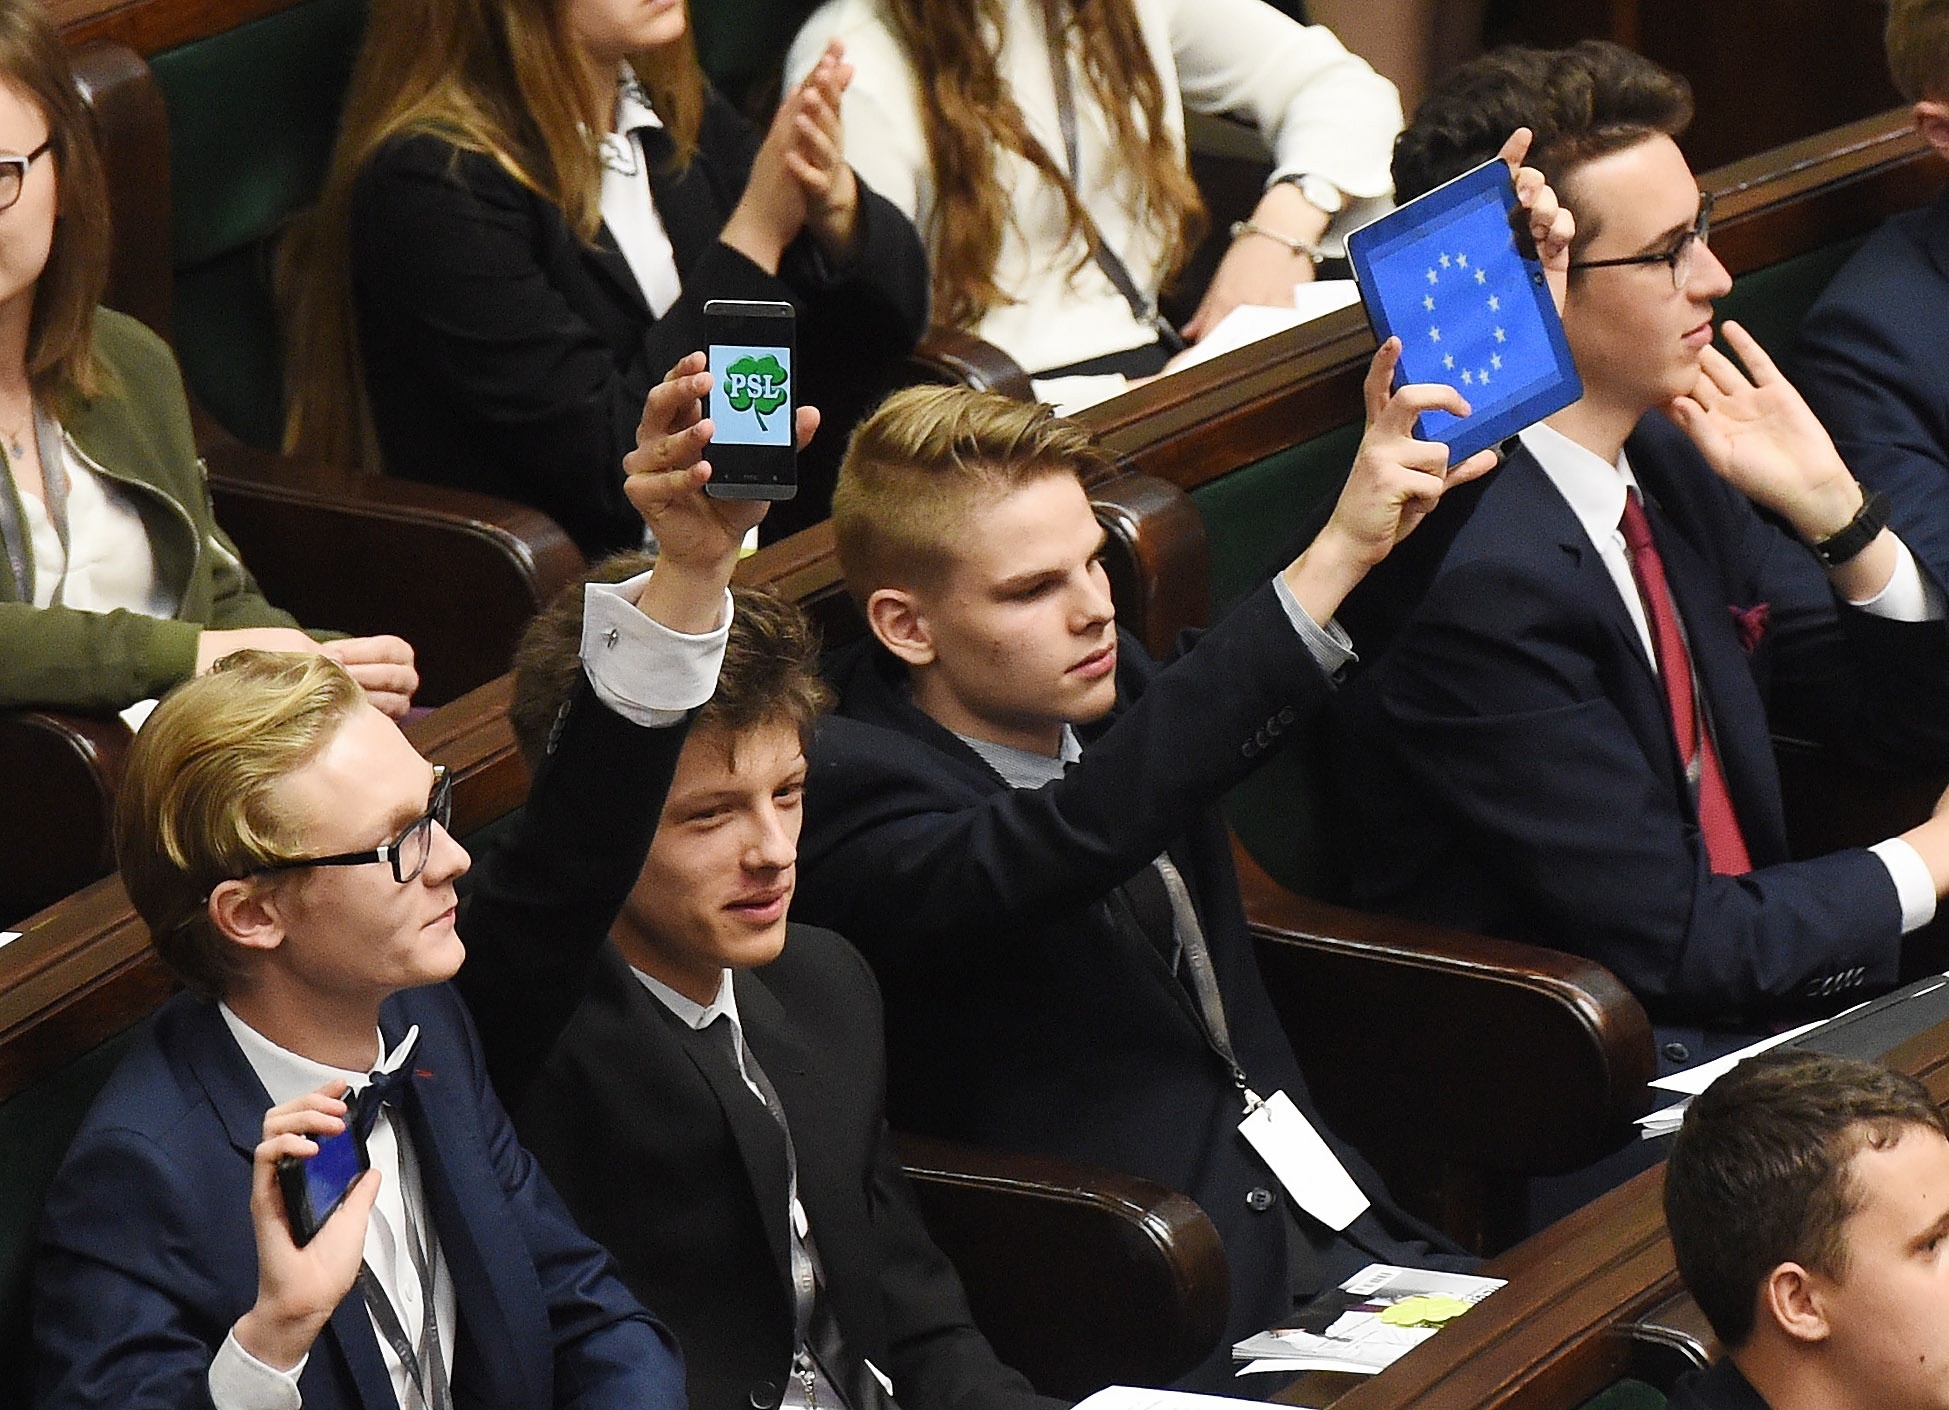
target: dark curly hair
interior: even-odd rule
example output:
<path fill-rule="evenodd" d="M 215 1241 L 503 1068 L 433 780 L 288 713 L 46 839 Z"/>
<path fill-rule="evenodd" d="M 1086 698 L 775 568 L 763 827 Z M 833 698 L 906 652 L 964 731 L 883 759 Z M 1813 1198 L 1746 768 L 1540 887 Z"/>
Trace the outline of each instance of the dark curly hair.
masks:
<path fill-rule="evenodd" d="M 1395 144 L 1392 170 L 1397 201 L 1405 202 L 1493 157 L 1513 130 L 1526 125 L 1535 134 L 1527 162 L 1542 171 L 1579 219 L 1574 255 L 1596 235 L 1596 222 L 1575 206 L 1573 186 L 1576 168 L 1594 159 L 1630 147 L 1654 135 L 1678 136 L 1689 125 L 1694 109 L 1688 81 L 1636 53 L 1606 41 L 1588 40 L 1568 49 L 1548 50 L 1511 46 L 1494 50 L 1456 68 L 1430 92 Z"/>

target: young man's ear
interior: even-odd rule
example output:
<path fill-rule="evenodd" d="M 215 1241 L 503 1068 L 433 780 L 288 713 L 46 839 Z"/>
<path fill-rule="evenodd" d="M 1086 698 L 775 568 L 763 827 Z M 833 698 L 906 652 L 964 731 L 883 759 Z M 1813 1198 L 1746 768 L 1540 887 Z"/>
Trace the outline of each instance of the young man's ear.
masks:
<path fill-rule="evenodd" d="M 931 633 L 916 596 L 910 589 L 884 588 L 873 592 L 866 605 L 867 621 L 875 636 L 885 648 L 910 667 L 920 667 L 932 664 L 936 655 Z"/>
<path fill-rule="evenodd" d="M 1913 108 L 1914 123 L 1921 136 L 1941 155 L 1949 158 L 1949 102 L 1931 98 L 1918 101 Z"/>
<path fill-rule="evenodd" d="M 254 877 L 222 881 L 212 892 L 207 905 L 211 921 L 225 938 L 246 948 L 267 952 L 281 944 L 285 934 L 282 900 L 279 888 Z"/>
<path fill-rule="evenodd" d="M 1769 1320 L 1790 1339 L 1798 1343 L 1808 1344 L 1824 1341 L 1832 1332 L 1826 1313 L 1825 1291 L 1829 1281 L 1797 1263 L 1787 1262 L 1774 1268 L 1760 1287 L 1758 1316 Z"/>

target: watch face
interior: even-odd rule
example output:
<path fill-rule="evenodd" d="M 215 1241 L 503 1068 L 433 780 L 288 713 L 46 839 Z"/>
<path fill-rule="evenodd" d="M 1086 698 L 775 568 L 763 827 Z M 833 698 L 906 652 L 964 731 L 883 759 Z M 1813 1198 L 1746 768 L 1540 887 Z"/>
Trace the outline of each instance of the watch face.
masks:
<path fill-rule="evenodd" d="M 1345 194 L 1330 182 L 1312 175 L 1301 175 L 1291 179 L 1306 200 L 1324 213 L 1330 216 L 1337 214 L 1345 207 Z"/>

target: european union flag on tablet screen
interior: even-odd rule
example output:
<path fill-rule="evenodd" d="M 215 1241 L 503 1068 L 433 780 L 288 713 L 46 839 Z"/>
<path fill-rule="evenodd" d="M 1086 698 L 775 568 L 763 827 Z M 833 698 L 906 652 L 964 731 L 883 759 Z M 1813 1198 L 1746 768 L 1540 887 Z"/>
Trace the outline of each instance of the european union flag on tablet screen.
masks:
<path fill-rule="evenodd" d="M 1403 348 L 1397 382 L 1440 382 L 1454 386 L 1471 403 L 1471 415 L 1463 420 L 1443 412 L 1425 412 L 1416 428 L 1421 438 L 1448 442 L 1456 462 L 1575 401 L 1583 392 L 1538 262 L 1519 249 L 1509 213 L 1518 207 L 1507 167 L 1497 160 L 1452 181 L 1353 234 L 1349 246 L 1361 292 L 1379 337 L 1400 336 Z"/>

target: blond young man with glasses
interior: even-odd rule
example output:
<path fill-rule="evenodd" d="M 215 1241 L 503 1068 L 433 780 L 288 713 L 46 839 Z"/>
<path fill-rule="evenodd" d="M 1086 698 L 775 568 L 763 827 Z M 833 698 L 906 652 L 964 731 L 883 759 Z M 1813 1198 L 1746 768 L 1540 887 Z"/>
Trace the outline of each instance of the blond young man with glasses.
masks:
<path fill-rule="evenodd" d="M 1431 95 L 1395 151 L 1396 184 L 1405 200 L 1485 158 L 1512 123 L 1537 129 L 1532 155 L 1578 223 L 1562 320 L 1584 386 L 1581 399 L 1508 443 L 1503 467 L 1440 506 L 1412 545 L 1420 559 L 1383 565 L 1346 609 L 1385 618 L 1390 635 L 1335 702 L 1335 758 L 1349 812 L 1341 832 L 1353 898 L 1364 905 L 1579 952 L 1609 967 L 1647 1006 L 1667 1070 L 1722 1052 L 1803 1012 L 1829 1011 L 1894 984 L 1904 934 L 1930 919 L 1949 880 L 1949 815 L 1873 846 L 1810 859 L 1790 858 L 1771 734 L 1777 728 L 1830 741 L 1855 765 L 1908 768 L 1949 759 L 1949 643 L 1939 586 L 1886 524 L 1885 505 L 1855 482 L 1820 424 L 1756 342 L 1733 322 L 1722 330 L 1743 368 L 1714 347 L 1713 304 L 1732 284 L 1709 244 L 1711 208 L 1674 141 L 1692 113 L 1684 80 L 1618 47 L 1591 41 L 1566 51 L 1502 50 L 1467 64 Z"/>

